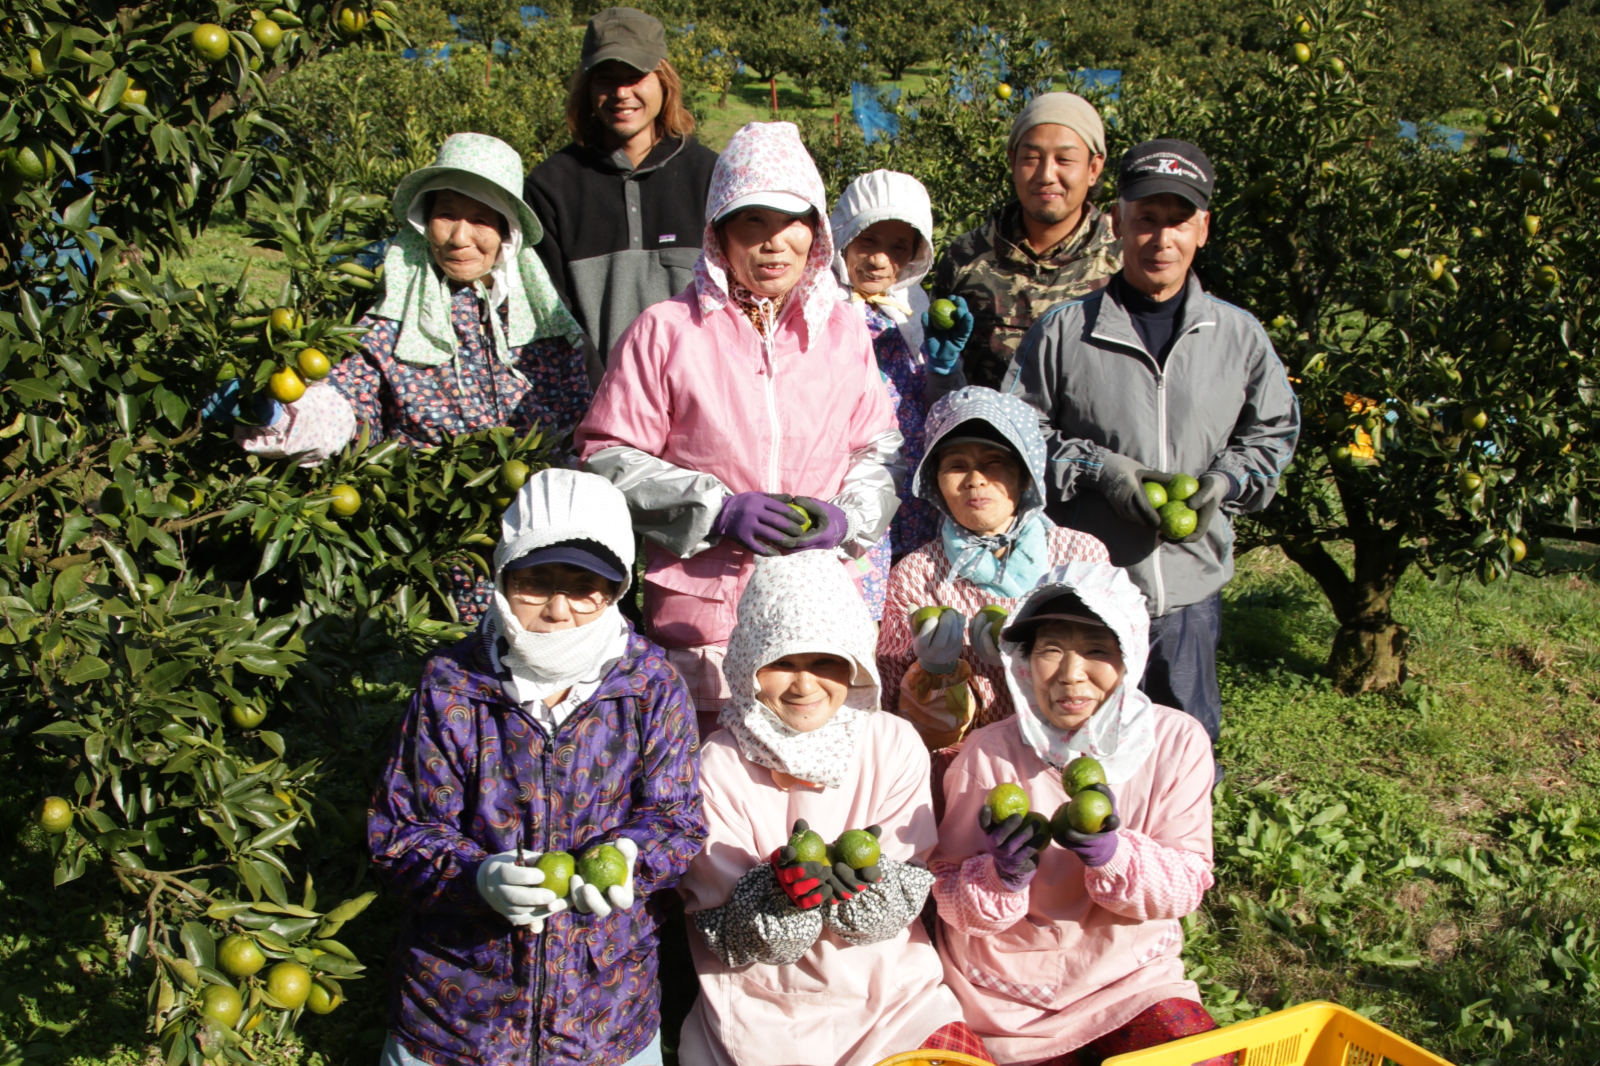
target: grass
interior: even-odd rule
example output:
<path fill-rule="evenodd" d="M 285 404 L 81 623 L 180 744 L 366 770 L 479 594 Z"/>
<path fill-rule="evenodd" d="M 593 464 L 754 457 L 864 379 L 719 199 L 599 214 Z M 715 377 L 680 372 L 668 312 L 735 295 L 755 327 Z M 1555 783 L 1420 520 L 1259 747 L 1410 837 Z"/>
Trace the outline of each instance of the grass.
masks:
<path fill-rule="evenodd" d="M 1335 623 L 1313 585 L 1279 554 L 1262 549 L 1244 558 L 1227 592 L 1220 666 L 1226 708 L 1221 752 L 1228 773 L 1217 806 L 1217 884 L 1188 925 L 1186 960 L 1213 1011 L 1224 1023 L 1317 997 L 1353 1007 L 1458 1063 L 1591 1064 L 1600 1049 L 1600 770 L 1600 554 L 1591 548 L 1552 546 L 1545 578 L 1520 575 L 1492 587 L 1411 573 L 1397 598 L 1397 615 L 1412 628 L 1411 676 L 1404 692 L 1351 698 L 1338 695 L 1317 673 Z M 48 844 L 27 823 L 27 785 L 0 778 L 0 850 L 12 857 L 0 877 L 0 1064 L 155 1066 L 142 1025 L 146 973 L 129 977 L 121 964 L 115 893 L 96 873 L 57 889 L 50 888 Z M 351 983 L 351 1003 L 326 1018 L 305 1017 L 293 1044 L 255 1049 L 262 1063 L 352 1066 L 375 1059 L 385 1031 L 382 962 L 398 918 L 392 905 L 379 905 L 347 929 L 350 944 L 372 967 L 368 980 Z M 364 710 L 341 743 L 382 755 L 379 737 L 398 712 L 403 684 L 351 690 Z M 669 1048 L 693 994 L 680 939 L 666 949 Z M 295 743 L 308 754 L 334 754 L 327 726 Z M 353 780 L 335 785 L 335 807 L 364 786 Z"/>
<path fill-rule="evenodd" d="M 232 285 L 237 282 L 247 263 L 250 269 L 249 279 L 252 289 L 262 298 L 274 299 L 289 281 L 289 272 L 280 251 L 255 246 L 248 237 L 248 225 L 235 215 L 230 204 L 225 203 L 219 207 L 208 228 L 192 240 L 187 255 L 175 263 L 172 273 L 185 284 L 211 283 Z"/>

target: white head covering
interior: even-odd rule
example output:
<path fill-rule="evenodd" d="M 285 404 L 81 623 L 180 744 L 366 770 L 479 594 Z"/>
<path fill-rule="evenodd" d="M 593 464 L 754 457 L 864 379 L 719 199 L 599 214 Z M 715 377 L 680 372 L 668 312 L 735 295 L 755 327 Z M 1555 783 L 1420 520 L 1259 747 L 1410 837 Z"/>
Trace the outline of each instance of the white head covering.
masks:
<path fill-rule="evenodd" d="M 1070 732 L 1055 727 L 1043 715 L 1035 702 L 1031 667 L 1018 642 L 1002 639 L 1000 645 L 1008 682 L 1023 738 L 1043 760 L 1059 769 L 1080 755 L 1092 756 L 1103 764 L 1108 783 L 1114 785 L 1130 779 L 1154 749 L 1153 704 L 1138 687 L 1147 663 L 1149 622 L 1145 598 L 1122 569 L 1105 562 L 1071 562 L 1048 571 L 1011 617 L 1024 618 L 1030 607 L 1071 592 L 1117 636 L 1125 667 L 1125 678 L 1084 726 Z"/>
<path fill-rule="evenodd" d="M 565 469 L 547 469 L 529 478 L 502 517 L 502 535 L 494 554 L 495 581 L 494 608 L 489 620 L 492 636 L 503 636 L 508 646 L 500 661 L 512 672 L 507 692 L 520 704 L 544 698 L 583 682 L 595 680 L 607 665 L 625 653 L 630 630 L 615 602 L 589 624 L 548 633 L 531 633 L 522 628 L 504 594 L 505 566 L 535 550 L 566 542 L 587 541 L 604 548 L 622 564 L 623 578 L 618 598 L 629 590 L 634 559 L 634 537 L 626 500 L 614 484 L 597 475 Z"/>
<path fill-rule="evenodd" d="M 732 734 L 746 760 L 817 785 L 838 789 L 850 766 L 861 727 L 879 707 L 880 683 L 875 659 L 876 630 L 862 598 L 837 558 L 830 552 L 804 551 L 786 556 L 761 557 L 738 605 L 738 622 L 730 638 L 724 668 L 731 695 L 718 720 Z M 796 732 L 758 698 L 757 670 L 785 656 L 798 653 L 834 654 L 854 664 L 847 700 L 823 726 L 810 732 Z"/>
<path fill-rule="evenodd" d="M 908 174 L 882 169 L 858 176 L 843 192 L 829 220 L 835 249 L 834 269 L 842 287 L 841 298 L 849 301 L 855 296 L 843 258 L 844 249 L 860 234 L 878 222 L 893 220 L 911 225 L 921 239 L 916 253 L 887 292 L 903 309 L 887 302 L 877 304 L 897 324 L 913 355 L 919 355 L 923 339 L 921 316 L 930 303 L 920 282 L 933 267 L 933 222 L 931 201 L 923 184 Z"/>

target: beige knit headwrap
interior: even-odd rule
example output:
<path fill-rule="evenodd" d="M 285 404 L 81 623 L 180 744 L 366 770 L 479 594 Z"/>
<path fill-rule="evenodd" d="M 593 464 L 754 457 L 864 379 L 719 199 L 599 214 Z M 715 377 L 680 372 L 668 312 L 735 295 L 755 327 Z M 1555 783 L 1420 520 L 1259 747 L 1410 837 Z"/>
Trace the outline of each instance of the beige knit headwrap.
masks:
<path fill-rule="evenodd" d="M 1053 92 L 1037 96 L 1024 107 L 1014 121 L 1008 142 L 1008 156 L 1014 154 L 1023 134 L 1034 127 L 1043 124 L 1058 124 L 1066 127 L 1079 135 L 1094 155 L 1105 157 L 1106 146 L 1103 122 L 1095 108 L 1083 97 L 1068 92 Z"/>

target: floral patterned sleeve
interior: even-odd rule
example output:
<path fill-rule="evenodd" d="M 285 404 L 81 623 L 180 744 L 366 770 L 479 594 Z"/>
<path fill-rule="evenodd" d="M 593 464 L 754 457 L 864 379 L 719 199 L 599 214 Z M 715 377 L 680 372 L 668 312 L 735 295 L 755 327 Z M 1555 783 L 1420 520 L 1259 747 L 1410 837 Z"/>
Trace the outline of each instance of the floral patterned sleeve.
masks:
<path fill-rule="evenodd" d="M 374 442 L 386 437 L 385 402 L 385 386 L 383 376 L 378 368 L 379 361 L 392 355 L 400 326 L 397 321 L 366 316 L 358 323 L 370 330 L 362 339 L 360 352 L 347 357 L 330 374 L 328 380 L 347 400 L 354 412 L 358 425 L 367 426 Z"/>
<path fill-rule="evenodd" d="M 530 384 L 517 413 L 518 422 L 524 425 L 538 424 L 547 432 L 562 436 L 571 432 L 586 413 L 593 398 L 593 392 L 586 367 L 582 345 L 560 337 L 533 341 L 517 350 L 516 366 Z"/>

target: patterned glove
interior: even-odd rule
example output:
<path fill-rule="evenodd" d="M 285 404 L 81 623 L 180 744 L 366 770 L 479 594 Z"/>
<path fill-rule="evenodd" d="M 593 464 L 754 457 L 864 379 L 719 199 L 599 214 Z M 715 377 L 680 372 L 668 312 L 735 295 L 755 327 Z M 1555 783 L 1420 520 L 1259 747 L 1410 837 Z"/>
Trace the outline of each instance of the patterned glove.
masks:
<path fill-rule="evenodd" d="M 1195 531 L 1182 539 L 1179 543 L 1193 543 L 1203 539 L 1220 503 L 1224 500 L 1231 487 L 1229 480 L 1225 475 L 1217 473 L 1207 473 L 1199 479 L 1200 487 L 1185 503 L 1198 513 Z"/>
<path fill-rule="evenodd" d="M 825 924 L 849 945 L 861 946 L 891 939 L 919 916 L 935 880 L 933 874 L 923 867 L 883 857 L 878 863 L 882 877 L 853 899 L 825 909 L 823 915 Z"/>
<path fill-rule="evenodd" d="M 848 533 L 848 518 L 842 510 L 831 503 L 806 496 L 792 496 L 792 502 L 806 511 L 812 522 L 811 529 L 798 534 L 792 545 L 795 550 L 831 550 L 843 542 Z"/>
<path fill-rule="evenodd" d="M 832 889 L 834 902 L 848 901 L 865 891 L 867 887 L 881 880 L 882 874 L 877 864 L 864 867 L 858 870 L 852 868 L 840 860 L 824 872 L 824 879 Z M 881 837 L 882 827 L 874 824 L 865 830 L 875 838 Z"/>
<path fill-rule="evenodd" d="M 627 862 L 627 877 L 623 883 L 606 889 L 603 895 L 595 885 L 585 883 L 582 877 L 574 874 L 570 881 L 569 895 L 574 909 L 580 913 L 593 913 L 600 919 L 608 918 L 613 909 L 625 910 L 631 908 L 635 902 L 634 873 L 638 852 L 638 845 L 628 837 L 620 837 L 613 844 Z"/>
<path fill-rule="evenodd" d="M 928 618 L 914 635 L 913 646 L 919 665 L 929 674 L 948 674 L 955 670 L 961 659 L 966 623 L 966 619 L 957 609 L 943 611 L 937 618 Z"/>
<path fill-rule="evenodd" d="M 1096 488 L 1118 516 L 1129 522 L 1157 529 L 1160 525 L 1160 517 L 1150 504 L 1143 487 L 1145 481 L 1169 482 L 1173 475 L 1145 467 L 1141 462 L 1100 448 L 1101 466 L 1095 482 Z"/>
<path fill-rule="evenodd" d="M 747 492 L 734 495 L 725 500 L 712 526 L 712 532 L 720 536 L 733 538 L 758 555 L 774 555 L 780 549 L 792 548 L 800 531 L 797 516 L 784 500 L 767 493 Z"/>
<path fill-rule="evenodd" d="M 798 911 L 777 879 L 778 871 L 771 863 L 762 863 L 749 871 L 737 882 L 728 901 L 719 908 L 693 913 L 694 922 L 713 954 L 725 964 L 736 967 L 758 962 L 770 965 L 788 965 L 800 960 L 823 932 L 825 907 Z"/>
<path fill-rule="evenodd" d="M 951 300 L 956 306 L 951 329 L 947 331 L 939 330 L 930 322 L 930 312 L 923 312 L 921 319 L 924 330 L 924 347 L 930 371 L 943 375 L 951 373 L 957 365 L 975 326 L 975 319 L 962 296 L 952 296 Z"/>
<path fill-rule="evenodd" d="M 1082 833 L 1064 825 L 1060 831 L 1053 834 L 1056 844 L 1075 853 L 1087 867 L 1099 867 L 1109 862 L 1116 852 L 1119 843 L 1117 832 L 1120 827 L 1120 818 L 1116 812 L 1115 796 L 1107 785 L 1095 785 L 1090 787 L 1106 796 L 1111 802 L 1113 812 L 1105 821 L 1100 832 L 1091 834 Z"/>
<path fill-rule="evenodd" d="M 1010 892 L 1017 893 L 1026 890 L 1037 871 L 1038 851 L 1048 843 L 1048 830 L 1036 829 L 1034 824 L 1025 821 L 1022 815 L 1013 815 L 1002 821 L 994 822 L 992 809 L 986 803 L 979 811 L 979 822 L 986 839 L 987 850 L 993 861 L 998 881 Z"/>
<path fill-rule="evenodd" d="M 535 933 L 542 932 L 544 918 L 567 909 L 567 901 L 556 896 L 553 891 L 538 887 L 544 880 L 544 873 L 530 864 L 538 860 L 540 853 L 524 853 L 524 862 L 530 865 L 519 865 L 517 852 L 503 852 L 485 859 L 479 866 L 476 879 L 477 889 L 486 902 L 513 926 L 528 927 Z"/>

